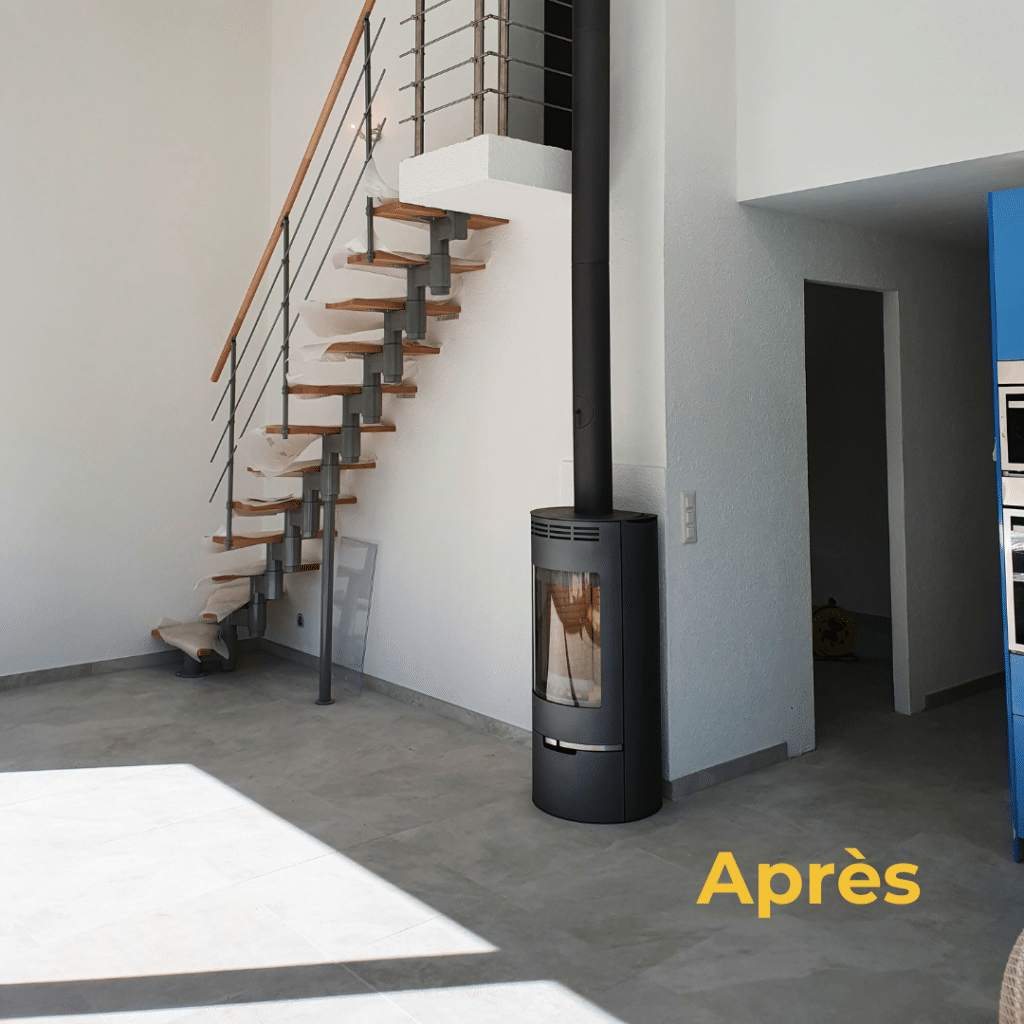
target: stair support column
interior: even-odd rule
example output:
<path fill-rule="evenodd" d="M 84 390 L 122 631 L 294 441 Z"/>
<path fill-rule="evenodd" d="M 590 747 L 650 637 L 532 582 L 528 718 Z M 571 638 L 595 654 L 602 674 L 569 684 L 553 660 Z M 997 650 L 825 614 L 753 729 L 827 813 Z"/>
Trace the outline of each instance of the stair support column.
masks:
<path fill-rule="evenodd" d="M 450 240 L 465 240 L 468 236 L 468 214 L 455 211 L 446 211 L 446 217 L 431 219 L 430 226 L 431 250 L 429 260 L 429 285 L 432 295 L 448 295 L 451 287 Z"/>
<path fill-rule="evenodd" d="M 343 409 L 338 455 L 342 463 L 356 463 L 360 461 L 361 453 L 361 442 L 360 415 L 358 410 L 351 407 L 359 404 L 350 400 L 356 396 L 344 396 Z"/>
<path fill-rule="evenodd" d="M 283 569 L 282 562 L 277 551 L 278 545 L 268 544 L 266 548 L 266 566 L 264 574 L 264 595 L 267 600 L 275 600 L 281 597 L 283 593 Z"/>
<path fill-rule="evenodd" d="M 250 599 L 247 614 L 248 620 L 247 627 L 250 637 L 262 637 L 266 630 L 266 597 L 258 577 L 253 577 L 250 582 Z"/>
<path fill-rule="evenodd" d="M 316 538 L 320 528 L 320 476 L 319 472 L 311 474 L 304 474 L 302 480 L 303 487 L 302 506 L 301 536 L 307 539 Z"/>
<path fill-rule="evenodd" d="M 336 504 L 339 496 L 340 478 L 337 453 L 325 449 L 322 459 L 320 474 L 323 506 L 323 530 L 321 566 L 320 654 L 319 659 L 319 694 L 316 704 L 323 706 L 333 704 L 332 689 L 333 663 L 333 627 L 334 561 L 336 518 Z"/>
<path fill-rule="evenodd" d="M 381 371 L 383 382 L 389 384 L 401 383 L 404 372 L 403 333 L 408 318 L 405 311 L 386 311 L 385 316 L 385 336 L 383 345 Z M 424 319 L 425 317 L 425 297 L 424 299 Z"/>
<path fill-rule="evenodd" d="M 425 340 L 427 325 L 426 302 L 426 291 L 430 278 L 430 265 L 407 266 L 407 286 L 405 331 L 410 340 Z M 387 321 L 385 327 L 387 332 Z"/>
<path fill-rule="evenodd" d="M 298 571 L 301 566 L 301 543 L 302 539 L 301 532 L 303 513 L 301 509 L 298 510 L 286 510 L 285 517 L 282 545 L 283 556 L 282 563 L 283 572 L 289 573 Z"/>
<path fill-rule="evenodd" d="M 382 396 L 381 385 L 382 381 L 383 357 L 379 354 L 363 356 L 363 376 L 362 389 L 358 399 L 358 412 L 367 424 L 380 424 L 382 415 Z"/>
<path fill-rule="evenodd" d="M 198 678 L 208 674 L 201 660 L 196 660 L 186 653 L 183 657 L 182 667 L 175 673 L 176 677 L 188 679 L 193 678 Z"/>

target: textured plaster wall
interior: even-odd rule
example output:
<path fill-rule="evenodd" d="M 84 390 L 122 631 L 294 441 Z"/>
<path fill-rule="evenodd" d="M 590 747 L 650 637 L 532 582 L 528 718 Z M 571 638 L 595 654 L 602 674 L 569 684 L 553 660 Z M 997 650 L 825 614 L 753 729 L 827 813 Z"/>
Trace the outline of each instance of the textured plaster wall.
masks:
<path fill-rule="evenodd" d="M 898 709 L 920 710 L 928 692 L 999 670 L 1000 652 L 996 532 L 993 523 L 986 266 L 977 255 L 740 206 L 736 203 L 734 25 L 732 7 L 712 0 L 689 0 L 668 6 L 666 95 L 676 98 L 666 119 L 665 286 L 668 471 L 667 577 L 669 774 L 674 778 L 786 740 L 791 756 L 810 749 L 814 743 L 803 334 L 804 279 L 885 290 L 887 327 L 886 379 L 894 630 L 907 621 L 908 642 L 895 650 Z M 680 544 L 679 493 L 697 490 L 698 544 Z"/>
<path fill-rule="evenodd" d="M 7 238 L 0 273 L 4 321 L 5 428 L 0 463 L 3 503 L 13 530 L 0 553 L 0 675 L 167 650 L 148 635 L 163 615 L 182 618 L 196 614 L 195 584 L 203 561 L 201 538 L 219 518 L 206 502 L 214 482 L 206 461 L 217 437 L 208 421 L 213 403 L 204 385 L 262 247 L 266 232 L 269 90 L 269 5 L 262 0 L 143 2 L 136 0 L 0 0 L 0 205 Z"/>

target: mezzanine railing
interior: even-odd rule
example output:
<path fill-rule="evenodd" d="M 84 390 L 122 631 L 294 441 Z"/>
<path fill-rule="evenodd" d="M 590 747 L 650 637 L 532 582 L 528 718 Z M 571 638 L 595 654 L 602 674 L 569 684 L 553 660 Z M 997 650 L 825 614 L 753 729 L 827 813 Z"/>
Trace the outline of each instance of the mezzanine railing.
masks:
<path fill-rule="evenodd" d="M 571 149 L 572 77 L 572 0 L 458 0 L 459 7 L 439 11 L 456 0 L 444 0 L 428 5 L 426 0 L 415 0 L 415 13 L 401 23 L 415 25 L 415 45 L 400 56 L 414 56 L 414 77 L 402 90 L 414 89 L 414 112 L 400 123 L 413 122 L 416 155 L 424 153 L 426 118 L 472 101 L 472 136 L 484 134 L 490 121 L 500 136 L 510 135 Z M 452 91 L 451 76 L 471 67 L 473 84 L 465 94 L 455 85 L 456 95 L 426 109 L 427 84 L 446 87 L 445 97 Z M 543 124 L 522 125 L 531 118 L 521 118 L 518 130 L 513 116 L 518 103 L 539 109 Z M 473 55 L 464 57 L 463 38 L 472 31 Z M 435 54 L 442 67 L 428 74 L 428 54 Z M 427 39 L 428 14 L 441 30 Z M 488 111 L 488 98 L 494 96 L 495 111 Z M 469 5 L 473 7 L 463 16 L 459 12 Z"/>

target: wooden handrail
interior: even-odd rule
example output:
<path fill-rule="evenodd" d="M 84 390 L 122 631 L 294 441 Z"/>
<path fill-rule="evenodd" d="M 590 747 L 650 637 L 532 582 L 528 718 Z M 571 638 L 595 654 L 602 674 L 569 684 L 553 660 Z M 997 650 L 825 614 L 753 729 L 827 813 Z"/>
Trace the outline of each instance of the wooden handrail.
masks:
<path fill-rule="evenodd" d="M 364 32 L 364 18 L 372 12 L 377 0 L 365 0 L 346 50 L 283 207 L 245 297 L 222 350 L 211 378 L 214 383 L 218 381 L 230 353 L 231 339 L 236 337 L 247 314 L 282 233 L 282 220 L 291 212 L 313 157 Z"/>

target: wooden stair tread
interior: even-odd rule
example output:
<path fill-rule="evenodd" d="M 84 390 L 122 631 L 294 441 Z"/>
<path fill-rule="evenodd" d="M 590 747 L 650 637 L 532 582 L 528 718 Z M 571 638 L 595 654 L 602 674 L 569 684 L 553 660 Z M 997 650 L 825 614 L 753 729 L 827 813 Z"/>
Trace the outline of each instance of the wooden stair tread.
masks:
<path fill-rule="evenodd" d="M 216 653 L 214 650 L 206 648 L 199 648 L 196 653 L 201 657 L 208 657 L 213 655 Z M 165 643 L 169 643 L 160 635 L 159 629 L 155 628 L 151 630 L 151 637 Z"/>
<path fill-rule="evenodd" d="M 151 637 L 171 646 L 177 647 L 187 654 L 191 653 L 178 644 L 164 638 L 159 627 L 151 629 Z M 199 658 L 209 657 L 218 654 L 213 648 L 204 648 L 200 647 L 195 649 L 195 654 Z M 201 620 L 194 625 L 208 625 L 211 623 Z M 186 624 L 177 624 L 180 625 L 188 625 Z"/>
<path fill-rule="evenodd" d="M 283 531 L 262 531 L 248 535 L 233 533 L 232 542 L 232 550 L 264 544 L 279 542 L 283 540 Z M 214 544 L 221 546 L 226 546 L 226 538 L 222 536 L 214 536 L 212 539 Z"/>
<path fill-rule="evenodd" d="M 374 208 L 374 215 L 386 219 L 405 221 L 426 220 L 437 219 L 446 216 L 446 211 L 439 208 L 426 207 L 400 202 L 391 202 Z M 507 219 L 478 215 L 470 215 L 468 222 L 468 228 L 478 230 L 504 225 L 510 223 Z"/>
<path fill-rule="evenodd" d="M 288 386 L 288 393 L 294 395 L 332 395 L 336 396 L 351 395 L 358 395 L 361 391 L 361 384 L 329 385 L 293 384 Z"/>
<path fill-rule="evenodd" d="M 342 354 L 351 355 L 361 355 L 378 354 L 383 351 L 383 345 L 369 342 L 335 342 L 326 349 L 324 354 L 338 355 Z M 424 355 L 435 355 L 440 353 L 440 347 L 413 342 L 403 342 L 403 354 L 409 356 Z"/>
<path fill-rule="evenodd" d="M 228 573 L 211 577 L 211 581 L 215 583 L 219 583 L 244 580 L 245 579 L 257 578 L 265 574 L 265 569 L 258 572 L 237 573 L 235 574 Z M 320 569 L 320 562 L 311 562 L 309 563 L 304 563 L 295 571 L 302 572 L 316 571 Z"/>
<path fill-rule="evenodd" d="M 262 504 L 250 504 L 243 501 L 233 501 L 231 510 L 238 516 L 258 517 L 264 515 L 271 515 L 290 510 L 296 510 L 302 507 L 301 497 L 291 499 L 283 499 L 277 502 Z"/>
<path fill-rule="evenodd" d="M 377 251 L 373 262 L 369 264 L 366 253 L 361 253 L 350 255 L 347 260 L 347 264 L 372 267 L 399 267 L 422 266 L 428 263 L 428 258 L 416 258 L 406 254 Z M 479 271 L 486 269 L 486 264 L 471 262 L 456 263 L 453 258 L 450 264 L 450 273 L 457 274 Z"/>
<path fill-rule="evenodd" d="M 291 468 L 276 476 L 283 478 L 292 478 L 319 471 L 321 464 L 319 460 L 313 461 L 298 461 L 292 464 Z M 376 463 L 372 461 L 355 463 L 339 463 L 339 470 L 353 470 L 376 469 Z M 247 471 L 257 476 L 263 476 L 262 471 L 247 466 Z"/>
<path fill-rule="evenodd" d="M 321 397 L 351 395 L 359 394 L 362 389 L 362 385 L 345 384 L 329 385 L 293 384 L 288 387 L 289 394 Z M 417 393 L 417 385 L 409 383 L 400 383 L 398 384 L 381 384 L 381 390 L 382 394 L 390 394 L 409 395 Z"/>
<path fill-rule="evenodd" d="M 406 300 L 402 298 L 354 298 L 335 302 L 325 303 L 325 309 L 330 310 L 364 312 L 380 312 L 405 310 L 406 306 Z M 425 304 L 427 316 L 458 316 L 461 312 L 461 307 L 453 303 L 427 300 Z"/>
<path fill-rule="evenodd" d="M 236 584 L 217 587 L 209 596 L 205 607 L 200 616 L 200 621 L 211 623 L 217 623 L 229 620 L 232 615 L 243 609 L 249 604 L 252 588 L 249 581 L 240 581 L 241 585 Z"/>
<path fill-rule="evenodd" d="M 289 434 L 308 434 L 320 436 L 340 433 L 340 426 L 330 425 L 295 425 L 289 424 Z M 398 429 L 395 424 L 383 422 L 379 424 L 361 424 L 361 432 L 374 433 L 383 433 L 394 432 Z M 279 435 L 282 429 L 281 425 L 270 425 L 265 428 L 267 434 Z"/>
<path fill-rule="evenodd" d="M 243 534 L 233 533 L 232 542 L 232 550 L 265 544 L 280 543 L 284 538 L 284 531 L 260 531 L 252 534 Z M 356 500 L 351 495 L 338 498 L 338 504 L 350 504 Z M 214 536 L 212 539 L 214 544 L 224 546 L 226 542 L 225 536 Z M 318 539 L 323 537 L 322 529 L 317 535 Z"/>
<path fill-rule="evenodd" d="M 255 518 L 274 515 L 290 510 L 299 510 L 302 506 L 302 501 L 299 497 L 292 499 L 283 499 L 278 502 L 251 505 L 243 501 L 233 502 L 232 508 L 235 515 L 242 517 L 251 517 Z M 343 495 L 338 497 L 338 504 L 354 504 L 358 501 L 355 496 Z"/>

